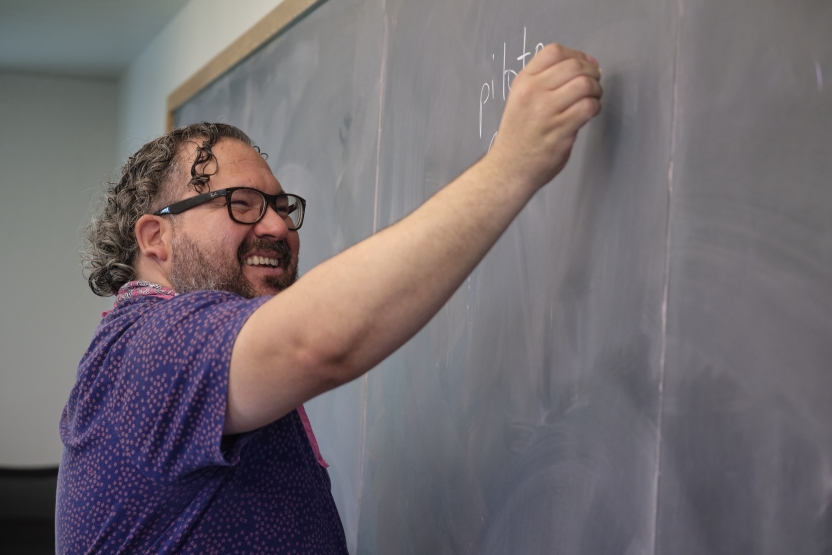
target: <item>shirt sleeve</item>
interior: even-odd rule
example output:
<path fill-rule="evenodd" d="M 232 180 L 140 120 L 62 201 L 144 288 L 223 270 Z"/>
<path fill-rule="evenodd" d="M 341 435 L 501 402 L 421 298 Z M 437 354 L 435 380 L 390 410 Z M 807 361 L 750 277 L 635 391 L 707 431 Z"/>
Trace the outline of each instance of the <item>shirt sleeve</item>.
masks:
<path fill-rule="evenodd" d="M 247 300 L 227 292 L 205 291 L 181 295 L 169 300 L 153 300 L 153 305 L 122 339 L 123 344 L 114 354 L 122 358 L 111 408 L 117 440 L 127 456 L 142 474 L 157 480 L 175 481 L 211 467 L 235 465 L 246 438 L 240 438 L 224 452 L 222 442 L 231 354 L 238 332 L 248 318 L 268 297 Z"/>

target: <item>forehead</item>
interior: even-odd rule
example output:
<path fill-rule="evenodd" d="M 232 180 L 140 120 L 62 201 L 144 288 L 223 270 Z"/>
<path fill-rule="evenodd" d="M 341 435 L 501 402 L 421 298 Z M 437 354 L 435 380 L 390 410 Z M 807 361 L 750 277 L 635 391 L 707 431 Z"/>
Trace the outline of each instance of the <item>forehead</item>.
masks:
<path fill-rule="evenodd" d="M 197 166 L 196 171 L 200 173 L 204 172 L 212 174 L 208 184 L 211 191 L 230 187 L 252 187 L 270 194 L 275 194 L 283 192 L 282 186 L 275 177 L 265 160 L 253 147 L 233 139 L 220 139 L 211 149 L 216 160 Z M 183 151 L 183 157 L 188 175 L 196 156 L 196 144 L 188 143 Z"/>

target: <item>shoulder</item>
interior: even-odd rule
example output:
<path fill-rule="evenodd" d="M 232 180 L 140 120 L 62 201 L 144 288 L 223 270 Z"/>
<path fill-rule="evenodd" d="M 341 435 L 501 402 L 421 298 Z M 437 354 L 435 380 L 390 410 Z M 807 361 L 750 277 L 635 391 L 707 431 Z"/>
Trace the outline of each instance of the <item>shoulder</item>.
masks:
<path fill-rule="evenodd" d="M 99 364 L 107 357 L 118 355 L 134 356 L 140 352 L 145 354 L 164 348 L 168 353 L 198 346 L 207 350 L 230 348 L 244 323 L 269 297 L 246 299 L 235 294 L 223 291 L 200 291 L 175 296 L 169 299 L 149 296 L 132 298 L 119 303 L 101 322 L 86 356 L 97 358 Z"/>
<path fill-rule="evenodd" d="M 176 336 L 180 342 L 191 336 L 196 336 L 233 339 L 250 315 L 270 297 L 246 299 L 235 294 L 222 291 L 201 291 L 179 295 L 171 299 L 149 299 L 154 304 L 147 310 L 142 310 L 141 316 L 135 321 L 136 333 L 149 342 L 163 341 L 172 339 L 171 334 Z"/>
<path fill-rule="evenodd" d="M 213 290 L 187 293 L 168 299 L 150 296 L 133 298 L 118 304 L 102 321 L 102 326 L 111 323 L 119 327 L 141 326 L 180 322 L 190 319 L 209 319 L 227 317 L 237 314 L 250 314 L 271 297 L 262 297 L 247 299 L 230 292 Z"/>

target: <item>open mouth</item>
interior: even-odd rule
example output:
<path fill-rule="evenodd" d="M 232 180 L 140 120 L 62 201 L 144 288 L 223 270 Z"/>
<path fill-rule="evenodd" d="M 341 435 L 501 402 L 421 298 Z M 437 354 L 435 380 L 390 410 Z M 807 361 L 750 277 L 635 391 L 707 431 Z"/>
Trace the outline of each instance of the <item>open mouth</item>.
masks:
<path fill-rule="evenodd" d="M 269 241 L 258 238 L 252 238 L 241 245 L 238 250 L 238 259 L 241 265 L 263 268 L 264 269 L 278 269 L 287 270 L 291 264 L 292 258 L 292 252 L 288 244 L 284 241 Z"/>

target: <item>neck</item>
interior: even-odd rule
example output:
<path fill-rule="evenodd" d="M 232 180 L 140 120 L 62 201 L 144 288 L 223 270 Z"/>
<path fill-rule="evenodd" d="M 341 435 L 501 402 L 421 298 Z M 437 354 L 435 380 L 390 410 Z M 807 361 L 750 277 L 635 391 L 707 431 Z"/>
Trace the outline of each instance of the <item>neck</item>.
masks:
<path fill-rule="evenodd" d="M 140 258 L 136 267 L 136 272 L 137 276 L 134 280 L 141 281 L 146 281 L 158 284 L 170 289 L 173 288 L 166 275 L 155 261 L 151 261 L 146 258 Z"/>

